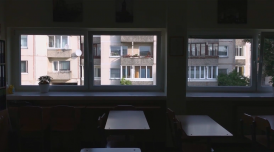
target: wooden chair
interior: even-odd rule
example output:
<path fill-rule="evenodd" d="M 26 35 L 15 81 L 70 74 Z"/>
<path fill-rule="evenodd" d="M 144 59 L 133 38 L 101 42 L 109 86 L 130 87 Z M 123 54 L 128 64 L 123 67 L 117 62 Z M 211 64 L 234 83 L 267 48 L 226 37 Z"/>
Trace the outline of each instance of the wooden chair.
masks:
<path fill-rule="evenodd" d="M 36 140 L 34 141 L 40 141 L 41 145 L 41 150 L 43 150 L 44 146 L 44 131 L 43 124 L 42 109 L 41 107 L 33 106 L 28 106 L 24 107 L 20 107 L 18 111 L 19 136 L 18 141 L 19 139 L 19 146 L 22 151 L 22 139 L 23 137 L 26 141 L 27 138 L 32 138 Z"/>
<path fill-rule="evenodd" d="M 271 128 L 270 124 L 268 120 L 264 118 L 256 116 L 255 118 L 256 128 L 256 134 L 255 138 L 256 142 L 262 145 L 268 149 L 270 150 L 274 150 L 274 141 L 272 136 L 271 135 Z"/>
<path fill-rule="evenodd" d="M 76 140 L 74 136 L 75 136 L 76 127 L 75 112 L 75 108 L 71 106 L 65 106 L 61 105 L 63 106 L 56 106 L 51 108 L 51 118 L 50 122 L 51 140 L 51 147 L 52 151 L 54 148 L 53 143 L 54 137 L 54 135 L 60 135 L 59 143 L 57 147 L 61 145 L 61 147 L 59 147 L 63 150 L 72 150 L 76 147 L 74 147 L 75 141 Z M 70 144 L 64 143 L 64 140 L 68 140 L 70 139 L 74 142 Z M 68 136 L 66 137 L 63 136 Z"/>
<path fill-rule="evenodd" d="M 189 138 L 185 133 L 182 128 L 181 122 L 179 121 L 175 118 L 174 121 L 173 126 L 174 124 L 175 137 L 174 142 L 175 140 L 175 148 L 180 151 L 187 152 L 207 152 L 211 151 L 211 148 L 205 143 L 201 143 L 195 140 L 191 140 L 195 138 Z"/>

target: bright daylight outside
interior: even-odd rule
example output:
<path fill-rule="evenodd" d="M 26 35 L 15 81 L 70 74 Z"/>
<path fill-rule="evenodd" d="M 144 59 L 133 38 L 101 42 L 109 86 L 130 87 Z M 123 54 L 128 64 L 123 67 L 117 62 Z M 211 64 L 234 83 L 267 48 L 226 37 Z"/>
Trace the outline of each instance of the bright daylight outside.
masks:
<path fill-rule="evenodd" d="M 38 77 L 47 75 L 52 77 L 51 85 L 84 85 L 84 58 L 83 54 L 84 42 L 84 36 L 78 35 L 21 35 L 21 85 L 38 85 Z"/>
<path fill-rule="evenodd" d="M 127 35 L 94 35 L 93 38 L 94 77 L 94 85 L 156 85 L 156 53 L 157 35 L 135 35 L 131 36 Z"/>
<path fill-rule="evenodd" d="M 222 86 L 250 86 L 251 78 L 251 60 L 252 40 L 248 39 L 203 39 L 189 38 L 188 41 L 188 86 L 196 86 L 203 87 L 207 86 L 211 87 Z"/>

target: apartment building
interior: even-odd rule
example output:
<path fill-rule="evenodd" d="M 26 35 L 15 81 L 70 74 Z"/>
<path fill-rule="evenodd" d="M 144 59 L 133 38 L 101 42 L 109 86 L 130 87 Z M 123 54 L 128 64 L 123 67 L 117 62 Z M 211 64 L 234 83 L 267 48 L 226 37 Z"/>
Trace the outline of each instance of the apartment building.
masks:
<path fill-rule="evenodd" d="M 93 49 L 92 47 L 94 62 L 94 85 L 120 85 L 120 80 L 123 78 L 131 82 L 132 85 L 156 85 L 156 41 L 156 36 L 130 36 L 108 35 L 95 35 L 93 38 Z M 21 85 L 38 85 L 38 78 L 43 75 L 48 75 L 53 78 L 52 85 L 84 85 L 84 55 L 83 53 L 79 55 L 79 52 L 83 52 L 83 48 L 84 36 L 53 35 L 21 35 Z"/>
<path fill-rule="evenodd" d="M 188 86 L 218 86 L 217 77 L 219 73 L 225 73 L 227 74 L 233 71 L 234 69 L 241 74 L 247 77 L 250 77 L 250 72 L 251 44 L 243 41 L 243 39 L 189 39 L 188 44 Z"/>

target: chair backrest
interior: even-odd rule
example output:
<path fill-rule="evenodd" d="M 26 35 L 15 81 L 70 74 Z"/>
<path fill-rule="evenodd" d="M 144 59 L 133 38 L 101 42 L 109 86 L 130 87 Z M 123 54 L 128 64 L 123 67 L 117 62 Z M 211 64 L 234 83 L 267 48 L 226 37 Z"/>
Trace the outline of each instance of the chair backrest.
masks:
<path fill-rule="evenodd" d="M 42 130 L 43 128 L 42 108 L 37 106 L 26 106 L 24 107 L 19 107 L 18 111 L 19 127 L 20 130 L 31 131 L 33 131 Z"/>
<path fill-rule="evenodd" d="M 118 105 L 113 108 L 116 110 L 135 110 L 136 108 L 132 105 Z"/>
<path fill-rule="evenodd" d="M 240 125 L 241 129 L 241 134 L 243 135 L 248 134 L 252 135 L 251 134 L 253 135 L 254 131 L 254 120 L 253 116 L 249 115 L 250 114 L 243 113 L 240 120 L 241 126 Z"/>
<path fill-rule="evenodd" d="M 270 124 L 268 120 L 264 118 L 257 116 L 255 118 L 256 125 L 256 129 L 261 130 L 267 131 L 265 130 L 270 129 Z"/>
<path fill-rule="evenodd" d="M 107 118 L 105 113 L 101 116 L 99 116 L 98 121 L 98 128 L 100 129 L 104 129 L 106 122 Z"/>
<path fill-rule="evenodd" d="M 52 130 L 61 131 L 70 131 L 74 130 L 75 124 L 76 126 L 75 115 L 75 108 L 71 106 L 65 106 L 61 105 L 63 106 L 55 106 L 51 108 L 51 120 L 50 125 Z"/>

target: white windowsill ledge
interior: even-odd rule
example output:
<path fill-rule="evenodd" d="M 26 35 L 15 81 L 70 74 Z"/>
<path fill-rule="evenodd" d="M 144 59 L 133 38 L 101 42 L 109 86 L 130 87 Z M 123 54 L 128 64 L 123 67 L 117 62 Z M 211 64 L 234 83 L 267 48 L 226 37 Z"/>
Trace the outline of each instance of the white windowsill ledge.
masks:
<path fill-rule="evenodd" d="M 187 92 L 186 95 L 187 98 L 198 97 L 198 98 L 213 97 L 211 98 L 217 97 L 232 98 L 236 97 L 237 98 L 251 98 L 249 97 L 255 98 L 274 97 L 274 94 L 272 93 L 228 93 L 212 92 Z"/>
<path fill-rule="evenodd" d="M 9 100 L 73 100 L 77 101 L 82 100 L 104 100 L 108 99 L 115 100 L 119 99 L 120 100 L 129 100 L 127 99 L 134 100 L 166 100 L 166 93 L 162 92 L 50 92 L 46 93 L 34 92 L 16 92 L 13 94 L 7 94 L 6 99 Z"/>

